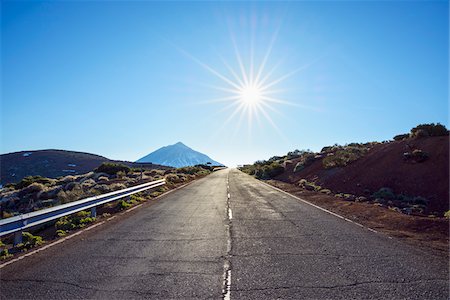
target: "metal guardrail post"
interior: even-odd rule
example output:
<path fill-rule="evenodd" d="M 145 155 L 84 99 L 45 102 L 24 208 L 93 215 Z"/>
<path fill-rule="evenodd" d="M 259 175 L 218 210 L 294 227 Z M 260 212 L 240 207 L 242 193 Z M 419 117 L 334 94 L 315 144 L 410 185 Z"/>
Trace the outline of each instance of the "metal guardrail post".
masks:
<path fill-rule="evenodd" d="M 22 231 L 18 231 L 14 233 L 14 241 L 13 245 L 15 246 L 22 243 L 23 241 Z"/>
<path fill-rule="evenodd" d="M 96 207 L 92 207 L 90 211 L 90 215 L 92 218 L 96 218 L 97 214 L 96 211 Z"/>

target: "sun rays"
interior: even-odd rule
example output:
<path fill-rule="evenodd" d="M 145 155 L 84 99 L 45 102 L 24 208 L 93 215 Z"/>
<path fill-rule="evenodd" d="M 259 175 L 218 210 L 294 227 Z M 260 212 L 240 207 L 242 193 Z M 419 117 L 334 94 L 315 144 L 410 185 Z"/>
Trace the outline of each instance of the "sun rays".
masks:
<path fill-rule="evenodd" d="M 179 48 L 177 49 L 216 78 L 219 83 L 214 85 L 202 84 L 201 85 L 216 91 L 210 95 L 217 95 L 218 91 L 220 96 L 216 98 L 211 97 L 200 103 L 205 104 L 223 103 L 223 108 L 216 113 L 228 114 L 219 131 L 233 121 L 235 126 L 235 130 L 240 131 L 242 125 L 246 124 L 249 134 L 257 123 L 261 128 L 265 122 L 280 134 L 280 130 L 273 118 L 274 113 L 286 119 L 278 107 L 287 105 L 294 106 L 304 109 L 311 109 L 308 106 L 289 101 L 282 97 L 285 90 L 282 85 L 284 81 L 311 65 L 309 64 L 284 73 L 279 71 L 283 61 L 273 62 L 271 57 L 277 40 L 281 25 L 279 24 L 266 44 L 265 51 L 258 56 L 255 52 L 254 37 L 246 40 L 250 45 L 238 44 L 232 30 L 230 30 L 231 49 L 233 53 L 228 60 L 221 55 L 217 54 L 219 64 L 215 67 L 200 60 L 189 53 Z M 251 51 L 240 50 L 246 47 Z"/>

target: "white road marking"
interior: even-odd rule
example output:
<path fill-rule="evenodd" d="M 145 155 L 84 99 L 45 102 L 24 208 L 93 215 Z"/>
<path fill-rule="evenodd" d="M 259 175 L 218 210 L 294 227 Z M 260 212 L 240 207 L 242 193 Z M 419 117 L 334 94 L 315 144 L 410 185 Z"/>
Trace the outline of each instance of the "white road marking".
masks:
<path fill-rule="evenodd" d="M 228 217 L 231 221 L 232 217 L 232 211 L 230 207 L 228 210 Z"/>
<path fill-rule="evenodd" d="M 229 269 L 226 274 L 226 279 L 225 279 L 227 283 L 223 299 L 226 300 L 230 300 L 231 298 L 231 270 Z"/>
<path fill-rule="evenodd" d="M 141 204 L 137 205 L 125 211 L 125 213 L 127 213 L 136 209 L 142 206 L 144 204 Z"/>
<path fill-rule="evenodd" d="M 227 300 L 231 300 L 231 264 L 230 260 L 232 247 L 231 234 L 231 229 L 232 211 L 230 205 L 230 201 L 231 195 L 230 197 L 229 178 L 229 172 L 227 175 L 227 199 L 226 204 L 228 220 L 228 224 L 226 225 L 227 243 L 227 250 L 226 257 L 224 261 L 223 287 L 222 292 L 223 299 Z"/>

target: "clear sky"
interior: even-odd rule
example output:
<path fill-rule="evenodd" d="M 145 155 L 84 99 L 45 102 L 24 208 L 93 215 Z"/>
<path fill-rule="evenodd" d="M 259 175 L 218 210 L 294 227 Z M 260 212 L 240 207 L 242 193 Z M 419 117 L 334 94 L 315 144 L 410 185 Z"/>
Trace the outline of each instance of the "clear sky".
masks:
<path fill-rule="evenodd" d="M 64 1 L 44 2 L 32 1 L 1 1 L 1 62 L 2 74 L 1 125 L 1 153 L 24 150 L 53 149 L 77 150 L 103 155 L 109 158 L 134 161 L 160 147 L 180 141 L 228 165 L 252 162 L 297 149 L 319 150 L 326 145 L 389 139 L 420 123 L 439 122 L 448 126 L 448 35 L 449 8 L 447 1 L 427 2 L 354 1 L 244 2 Z M 260 86 L 256 87 L 258 69 Z"/>

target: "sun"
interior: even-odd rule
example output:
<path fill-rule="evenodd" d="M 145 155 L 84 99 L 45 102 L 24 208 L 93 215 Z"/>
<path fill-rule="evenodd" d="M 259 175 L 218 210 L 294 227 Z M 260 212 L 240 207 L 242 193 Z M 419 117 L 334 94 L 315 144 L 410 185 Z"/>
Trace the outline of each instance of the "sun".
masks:
<path fill-rule="evenodd" d="M 278 35 L 279 27 L 274 33 L 268 44 L 265 53 L 254 53 L 255 49 L 252 43 L 256 37 L 250 38 L 250 51 L 241 52 L 235 38 L 234 34 L 230 31 L 231 39 L 231 45 L 234 51 L 235 57 L 235 61 L 233 64 L 233 59 L 227 60 L 221 55 L 217 53 L 223 64 L 222 67 L 215 68 L 209 65 L 182 49 L 177 47 L 180 52 L 195 62 L 217 78 L 221 80 L 218 85 L 200 84 L 204 87 L 207 87 L 220 92 L 219 97 L 200 102 L 201 103 L 209 104 L 221 102 L 227 103 L 219 112 L 228 114 L 221 127 L 222 129 L 233 120 L 236 120 L 236 128 L 240 129 L 242 121 L 247 120 L 249 132 L 251 132 L 253 124 L 258 124 L 262 128 L 263 120 L 269 123 L 276 131 L 281 132 L 270 115 L 274 113 L 281 115 L 284 119 L 283 113 L 276 106 L 287 105 L 309 109 L 314 108 L 307 105 L 298 104 L 298 100 L 291 102 L 285 99 L 282 95 L 286 91 L 280 83 L 312 65 L 316 60 L 296 68 L 289 72 L 280 74 L 279 66 L 282 65 L 283 59 L 276 63 L 270 61 L 272 50 Z M 243 54 L 249 52 L 244 58 Z"/>
<path fill-rule="evenodd" d="M 246 85 L 248 86 L 243 86 L 238 92 L 240 99 L 240 101 L 246 105 L 251 106 L 258 105 L 262 100 L 262 91 L 257 86 L 253 85 Z"/>

